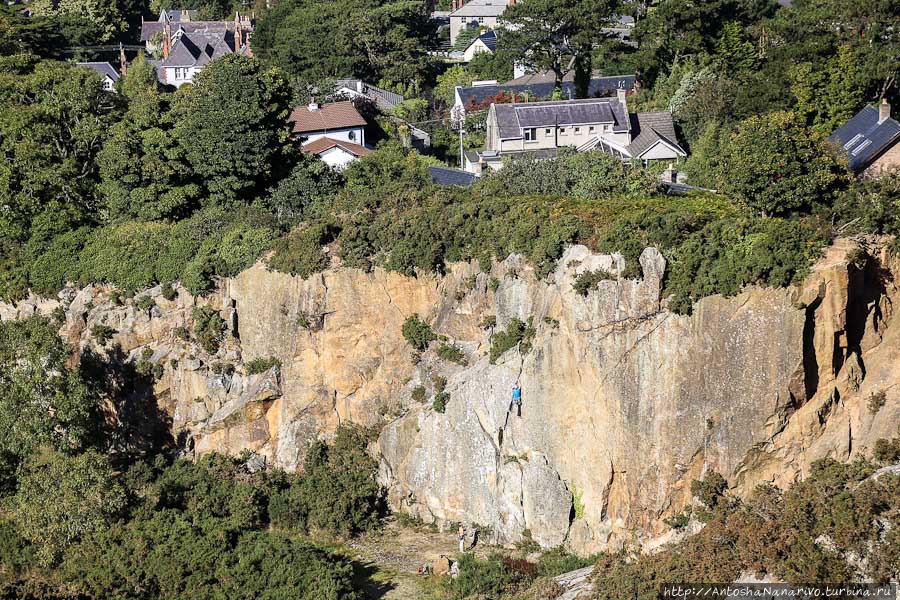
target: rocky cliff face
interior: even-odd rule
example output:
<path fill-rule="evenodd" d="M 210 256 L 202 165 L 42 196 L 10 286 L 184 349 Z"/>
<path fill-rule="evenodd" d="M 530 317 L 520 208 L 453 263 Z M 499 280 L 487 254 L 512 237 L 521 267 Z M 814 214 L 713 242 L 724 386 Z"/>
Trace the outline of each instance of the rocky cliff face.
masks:
<path fill-rule="evenodd" d="M 607 279 L 584 297 L 572 289 L 577 274 L 602 268 L 614 274 L 625 268 L 621 257 L 592 255 L 585 247 L 570 247 L 548 280 L 538 281 L 529 265 L 513 256 L 481 274 L 474 264 L 456 264 L 446 276 L 410 278 L 393 273 L 334 269 L 305 280 L 255 267 L 226 282 L 208 299 L 193 298 L 182 290 L 174 300 L 163 299 L 158 288 L 145 293 L 156 301 L 149 309 L 113 302 L 110 290 L 96 286 L 62 292 L 58 301 L 37 299 L 0 307 L 0 319 L 19 318 L 64 307 L 63 335 L 78 349 L 109 355 L 117 343 L 126 359 L 159 365 L 153 391 L 175 434 L 194 452 L 251 450 L 276 466 L 294 470 L 301 464 L 308 441 L 350 421 L 381 429 L 375 446 L 391 506 L 429 521 L 478 523 L 500 542 L 515 542 L 528 532 L 538 543 L 589 552 L 630 542 L 645 543 L 669 531 L 662 521 L 690 501 L 690 482 L 712 468 L 726 475 L 738 493 L 766 480 L 781 484 L 803 475 L 812 460 L 825 456 L 847 459 L 865 452 L 878 438 L 895 436 L 900 418 L 900 326 L 892 321 L 892 300 L 898 297 L 886 254 L 856 259 L 856 244 L 843 239 L 830 249 L 804 284 L 790 289 L 750 289 L 734 298 L 709 297 L 698 304 L 690 318 L 667 312 L 659 295 L 666 261 L 652 248 L 641 255 L 642 281 Z M 439 359 L 435 346 L 418 356 L 401 336 L 402 321 L 415 312 L 465 353 L 465 366 Z M 192 327 L 191 309 L 199 303 L 214 307 L 228 324 L 224 343 L 213 357 L 183 334 Z M 529 351 L 513 347 L 491 365 L 487 356 L 492 340 L 516 316 L 537 329 Z M 423 385 L 432 396 L 436 376 L 445 378 L 450 399 L 443 414 L 411 398 L 412 389 Z M 254 358 L 278 358 L 282 365 L 250 375 L 244 365 Z M 102 346 L 91 334 L 99 323 L 115 329 L 113 344 Z M 522 416 L 511 410 L 510 389 L 517 381 L 522 389 Z M 496 316 L 496 327 L 481 327 L 487 316 Z"/>

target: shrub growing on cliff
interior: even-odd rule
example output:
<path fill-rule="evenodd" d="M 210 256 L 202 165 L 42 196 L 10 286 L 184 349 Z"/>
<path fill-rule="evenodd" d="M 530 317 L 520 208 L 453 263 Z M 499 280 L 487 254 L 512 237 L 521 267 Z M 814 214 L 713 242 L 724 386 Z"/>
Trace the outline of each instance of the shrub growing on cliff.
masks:
<path fill-rule="evenodd" d="M 270 357 L 264 358 L 260 357 L 247 362 L 244 367 L 248 375 L 250 375 L 262 373 L 274 367 L 281 367 L 282 363 L 281 360 L 275 357 Z"/>
<path fill-rule="evenodd" d="M 724 497 L 724 493 L 727 488 L 727 483 L 722 475 L 714 471 L 709 471 L 702 480 L 693 480 L 691 483 L 691 492 L 702 504 L 708 508 L 715 508 Z"/>
<path fill-rule="evenodd" d="M 429 325 L 421 320 L 417 314 L 413 314 L 404 321 L 401 331 L 403 337 L 413 348 L 419 351 L 424 351 L 430 342 L 438 339 Z"/>
<path fill-rule="evenodd" d="M 447 405 L 450 399 L 449 393 L 445 391 L 440 391 L 435 394 L 432 405 L 434 410 L 439 413 L 444 413 Z"/>
<path fill-rule="evenodd" d="M 198 342 L 205 351 L 211 354 L 215 354 L 219 348 L 225 328 L 225 322 L 218 313 L 208 306 L 195 307 L 192 312 L 192 317 L 194 321 L 194 325 L 193 332 Z"/>
<path fill-rule="evenodd" d="M 439 347 L 437 351 L 438 356 L 444 360 L 461 365 L 466 365 L 467 363 L 464 353 L 454 344 L 444 342 Z"/>
<path fill-rule="evenodd" d="M 600 281 L 614 279 L 613 275 L 602 269 L 598 269 L 594 271 L 586 271 L 577 276 L 573 284 L 573 288 L 576 293 L 586 297 L 590 291 L 595 290 Z"/>
<path fill-rule="evenodd" d="M 328 256 L 324 251 L 324 246 L 333 240 L 333 234 L 325 224 L 318 224 L 300 228 L 283 237 L 276 242 L 274 246 L 275 253 L 269 261 L 269 265 L 272 269 L 306 278 L 315 273 L 322 271 L 328 267 Z"/>
<path fill-rule="evenodd" d="M 495 363 L 497 359 L 510 349 L 518 345 L 521 353 L 526 354 L 531 350 L 531 343 L 536 332 L 532 324 L 532 317 L 526 323 L 515 317 L 510 320 L 505 331 L 495 333 L 493 337 L 489 356 L 491 365 Z"/>

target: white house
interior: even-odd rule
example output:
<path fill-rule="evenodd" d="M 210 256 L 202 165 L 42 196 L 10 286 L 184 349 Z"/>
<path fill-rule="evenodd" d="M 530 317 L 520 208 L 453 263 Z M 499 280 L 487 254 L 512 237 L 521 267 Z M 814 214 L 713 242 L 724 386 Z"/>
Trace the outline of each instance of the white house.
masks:
<path fill-rule="evenodd" d="M 495 30 L 489 30 L 474 38 L 464 51 L 462 59 L 466 62 L 470 62 L 479 54 L 485 53 L 493 55 L 496 51 L 497 43 L 497 39 Z"/>
<path fill-rule="evenodd" d="M 288 121 L 292 126 L 292 135 L 307 144 L 321 138 L 327 138 L 338 141 L 348 142 L 361 146 L 365 146 L 365 130 L 366 122 L 350 101 L 343 101 L 323 104 L 312 103 L 307 106 L 300 106 L 295 108 L 289 117 Z"/>
<path fill-rule="evenodd" d="M 77 62 L 76 66 L 88 68 L 100 74 L 103 79 L 103 89 L 106 91 L 116 93 L 115 84 L 121 76 L 109 62 Z"/>
<path fill-rule="evenodd" d="M 328 165 L 337 170 L 342 170 L 354 161 L 370 153 L 370 150 L 358 144 L 353 143 L 328 137 L 320 137 L 315 140 L 307 143 L 303 145 L 302 151 L 316 155 Z"/>
<path fill-rule="evenodd" d="M 463 0 L 452 0 L 451 6 L 452 10 L 449 17 L 450 23 L 450 44 L 454 45 L 461 32 L 468 27 L 474 27 L 492 29 L 497 28 L 504 12 L 507 7 L 516 4 L 516 0 L 471 0 L 467 2 Z"/>
<path fill-rule="evenodd" d="M 646 164 L 652 161 L 674 161 L 687 155 L 678 143 L 671 113 L 663 112 L 629 113 L 625 91 L 621 89 L 615 98 L 610 98 L 490 105 L 486 124 L 486 149 L 476 157 L 466 157 L 466 169 L 477 174 L 485 167 L 500 169 L 503 157 L 528 155 L 539 158 L 554 157 L 559 148 L 570 147 L 579 151 L 600 150 L 624 160 L 638 160 Z"/>

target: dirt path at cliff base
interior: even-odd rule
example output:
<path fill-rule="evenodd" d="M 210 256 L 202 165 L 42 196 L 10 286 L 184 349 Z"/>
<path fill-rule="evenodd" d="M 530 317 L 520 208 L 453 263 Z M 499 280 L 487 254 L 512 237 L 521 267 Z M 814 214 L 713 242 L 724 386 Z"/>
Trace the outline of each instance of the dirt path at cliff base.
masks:
<path fill-rule="evenodd" d="M 366 589 L 366 600 L 420 600 L 423 596 L 423 578 L 416 573 L 422 564 L 431 563 L 444 555 L 453 560 L 458 553 L 458 542 L 454 532 L 439 532 L 426 526 L 404 526 L 391 519 L 380 530 L 366 534 L 347 543 L 346 548 L 359 564 L 358 572 L 370 581 Z M 472 551 L 479 557 L 485 556 L 493 549 L 480 542 Z"/>

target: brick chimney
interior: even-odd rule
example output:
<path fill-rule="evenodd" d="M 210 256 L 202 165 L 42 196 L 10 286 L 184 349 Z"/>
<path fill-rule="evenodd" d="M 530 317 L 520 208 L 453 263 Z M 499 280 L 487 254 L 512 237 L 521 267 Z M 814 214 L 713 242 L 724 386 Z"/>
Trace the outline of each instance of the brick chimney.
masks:
<path fill-rule="evenodd" d="M 164 25 L 163 38 L 163 48 L 162 46 L 163 57 L 166 58 L 169 56 L 171 40 L 172 33 L 171 32 L 171 26 L 168 20 Z"/>
<path fill-rule="evenodd" d="M 880 124 L 891 118 L 891 106 L 885 97 L 883 98 L 881 103 L 879 107 L 879 118 L 878 123 Z"/>
<path fill-rule="evenodd" d="M 120 76 L 126 76 L 127 67 L 127 63 L 126 56 L 124 50 L 123 45 L 120 41 L 119 46 Z"/>
<path fill-rule="evenodd" d="M 517 0 L 508 0 L 508 6 L 514 6 L 517 2 Z"/>

